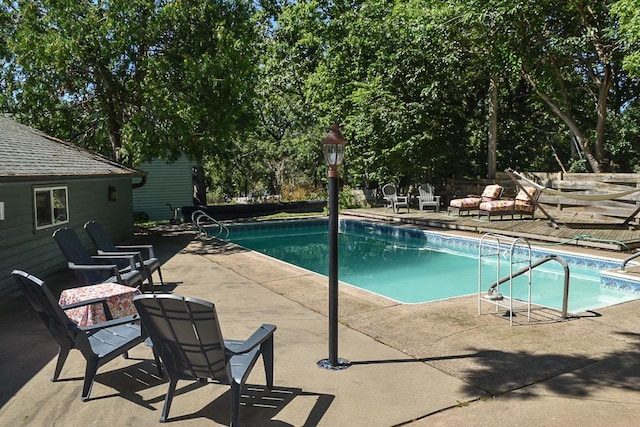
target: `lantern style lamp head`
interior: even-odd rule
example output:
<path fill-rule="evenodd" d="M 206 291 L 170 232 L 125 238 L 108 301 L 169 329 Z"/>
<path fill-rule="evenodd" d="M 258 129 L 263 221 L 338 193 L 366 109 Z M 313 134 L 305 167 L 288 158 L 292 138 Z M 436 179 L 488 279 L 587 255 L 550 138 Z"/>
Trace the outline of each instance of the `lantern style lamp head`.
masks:
<path fill-rule="evenodd" d="M 333 124 L 329 129 L 329 132 L 322 142 L 323 146 L 323 152 L 326 163 L 329 167 L 329 176 L 337 176 L 338 167 L 340 166 L 344 158 L 345 149 L 347 142 L 342 135 L 337 124 Z"/>

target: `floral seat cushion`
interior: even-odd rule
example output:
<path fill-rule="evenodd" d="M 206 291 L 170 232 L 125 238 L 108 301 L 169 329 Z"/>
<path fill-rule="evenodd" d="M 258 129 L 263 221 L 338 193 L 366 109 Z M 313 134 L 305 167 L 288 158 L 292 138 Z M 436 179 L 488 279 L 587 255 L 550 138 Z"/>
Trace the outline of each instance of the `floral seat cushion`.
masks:
<path fill-rule="evenodd" d="M 451 200 L 450 205 L 450 206 L 460 208 L 473 208 L 477 207 L 480 203 L 482 199 L 475 197 L 466 197 L 468 198 L 457 199 Z"/>
<path fill-rule="evenodd" d="M 480 197 L 469 197 L 450 200 L 450 206 L 453 207 L 463 209 L 477 208 L 480 204 L 480 203 L 497 199 L 502 195 L 503 187 L 496 184 L 486 186 L 482 193 Z"/>
<path fill-rule="evenodd" d="M 483 201 L 493 200 L 498 199 L 501 197 L 503 191 L 503 187 L 499 185 L 495 184 L 494 185 L 490 185 L 486 186 L 483 192 L 480 197 Z"/>
<path fill-rule="evenodd" d="M 492 201 L 488 201 L 480 203 L 479 208 L 481 211 L 494 212 L 511 212 L 514 206 L 514 200 L 494 200 Z"/>

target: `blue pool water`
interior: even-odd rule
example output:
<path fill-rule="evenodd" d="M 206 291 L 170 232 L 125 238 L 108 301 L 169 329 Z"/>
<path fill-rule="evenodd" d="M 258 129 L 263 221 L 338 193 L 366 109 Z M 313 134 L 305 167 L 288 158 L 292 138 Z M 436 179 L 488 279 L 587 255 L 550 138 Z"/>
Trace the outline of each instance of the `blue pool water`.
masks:
<path fill-rule="evenodd" d="M 352 220 L 341 220 L 339 240 L 339 279 L 344 282 L 403 303 L 422 303 L 478 293 L 478 239 L 455 237 L 439 233 Z M 302 221 L 285 221 L 232 226 L 228 240 L 247 248 L 324 275 L 328 275 L 327 220 Z M 575 313 L 604 307 L 640 297 L 638 293 L 602 286 L 599 270 L 620 266 L 618 261 L 578 257 L 568 254 L 560 254 L 570 263 L 570 278 L 569 311 Z M 562 305 L 564 271 L 559 263 L 548 263 L 532 271 L 532 302 L 560 310 Z M 500 262 L 500 277 L 509 274 L 508 248 L 501 260 L 489 257 L 483 259 L 482 291 L 497 278 L 497 264 Z M 528 277 L 522 276 L 514 280 L 513 297 L 526 300 Z M 533 259 L 538 259 L 549 254 L 534 250 Z"/>

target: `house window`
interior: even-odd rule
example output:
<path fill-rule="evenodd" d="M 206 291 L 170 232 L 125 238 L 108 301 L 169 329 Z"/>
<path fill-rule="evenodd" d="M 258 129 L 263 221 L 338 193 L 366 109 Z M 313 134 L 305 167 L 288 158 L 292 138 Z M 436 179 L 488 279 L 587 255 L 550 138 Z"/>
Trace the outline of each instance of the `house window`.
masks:
<path fill-rule="evenodd" d="M 51 187 L 47 188 L 38 188 L 34 189 L 34 201 L 35 209 L 36 229 L 46 228 L 68 222 L 68 206 L 67 187 Z"/>

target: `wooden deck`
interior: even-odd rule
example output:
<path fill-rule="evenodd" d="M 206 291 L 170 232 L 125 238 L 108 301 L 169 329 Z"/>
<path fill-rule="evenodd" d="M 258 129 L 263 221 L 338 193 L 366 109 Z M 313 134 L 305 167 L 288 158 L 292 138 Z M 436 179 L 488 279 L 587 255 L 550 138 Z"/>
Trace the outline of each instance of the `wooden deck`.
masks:
<path fill-rule="evenodd" d="M 612 218 L 607 219 L 600 216 L 583 214 L 579 215 L 553 211 L 548 212 L 555 219 L 559 227 L 555 229 L 546 217 L 538 214 L 535 219 L 493 219 L 489 222 L 486 216 L 479 219 L 477 215 L 462 216 L 448 215 L 446 211 L 437 213 L 432 210 L 424 211 L 412 209 L 408 212 L 404 209 L 395 215 L 390 209 L 387 213 L 384 207 L 345 210 L 340 214 L 384 221 L 418 225 L 428 227 L 479 233 L 493 233 L 513 237 L 523 237 L 531 240 L 608 250 L 620 252 L 628 252 L 640 247 L 640 225 L 622 225 L 623 220 Z"/>

